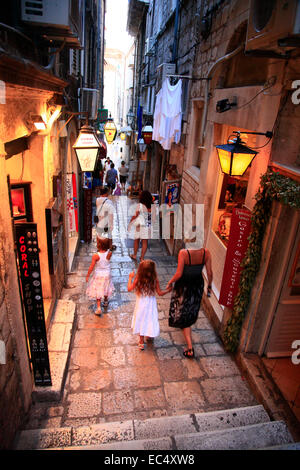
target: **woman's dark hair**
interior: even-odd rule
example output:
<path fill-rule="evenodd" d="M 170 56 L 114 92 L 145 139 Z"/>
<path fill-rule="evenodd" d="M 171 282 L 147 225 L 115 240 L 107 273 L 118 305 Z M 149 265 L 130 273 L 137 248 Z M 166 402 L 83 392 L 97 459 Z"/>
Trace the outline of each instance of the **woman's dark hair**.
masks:
<path fill-rule="evenodd" d="M 143 191 L 142 191 L 139 198 L 139 202 L 147 207 L 147 209 L 151 209 L 151 206 L 153 202 L 153 200 L 152 196 L 150 192 L 146 190 L 145 190 Z"/>
<path fill-rule="evenodd" d="M 110 167 L 112 168 L 110 169 L 114 168 L 115 164 L 114 166 L 114 163 L 111 163 Z"/>
<path fill-rule="evenodd" d="M 125 161 L 121 161 L 121 165 L 125 165 Z"/>

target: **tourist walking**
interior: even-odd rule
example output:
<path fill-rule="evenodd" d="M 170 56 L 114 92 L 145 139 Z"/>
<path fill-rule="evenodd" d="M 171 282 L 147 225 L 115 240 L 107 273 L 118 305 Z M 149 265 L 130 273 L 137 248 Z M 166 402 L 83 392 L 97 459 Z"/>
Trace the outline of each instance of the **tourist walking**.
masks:
<path fill-rule="evenodd" d="M 125 187 L 129 172 L 129 171 L 128 167 L 124 166 L 126 165 L 124 160 L 122 161 L 121 162 L 121 168 L 120 166 L 118 170 L 119 172 L 120 177 L 120 181 L 122 188 L 122 190 L 125 191 Z"/>
<path fill-rule="evenodd" d="M 204 287 L 204 281 L 202 273 L 203 268 L 205 265 L 208 278 L 207 294 L 210 296 L 213 276 L 212 268 L 211 253 L 206 249 L 203 248 L 199 249 L 180 249 L 178 256 L 178 263 L 176 272 L 167 284 L 166 288 L 169 288 L 174 283 L 171 299 L 169 313 L 169 326 L 177 328 L 181 328 L 188 347 L 184 350 L 183 355 L 188 358 L 194 358 L 194 352 L 191 334 L 191 327 L 197 320 L 203 293 Z M 186 246 L 192 246 L 196 244 L 186 244 Z"/>
<path fill-rule="evenodd" d="M 100 197 L 96 199 L 96 215 L 95 220 L 96 224 L 96 233 L 98 238 L 103 239 L 109 239 L 109 248 L 112 248 L 112 235 L 114 224 L 114 217 L 115 209 L 113 203 L 109 198 L 109 191 L 108 187 L 104 187 L 100 189 Z"/>
<path fill-rule="evenodd" d="M 158 336 L 160 331 L 158 319 L 158 314 L 157 303 L 155 293 L 162 296 L 171 291 L 171 288 L 162 291 L 160 288 L 159 281 L 157 275 L 155 262 L 151 260 L 144 260 L 139 265 L 137 275 L 133 272 L 129 273 L 128 288 L 128 292 L 135 291 L 136 295 L 136 302 L 133 314 L 132 322 L 131 326 L 134 334 L 139 334 L 139 339 L 138 346 L 140 350 L 144 350 L 144 341 L 151 341 L 153 338 Z"/>
<path fill-rule="evenodd" d="M 113 167 L 115 166 L 114 163 L 111 163 L 110 168 L 107 172 L 106 175 L 106 183 L 111 193 L 115 188 L 116 184 L 118 181 L 118 173 L 116 169 Z"/>
<path fill-rule="evenodd" d="M 142 244 L 140 261 L 143 261 L 148 247 L 148 239 L 151 238 L 151 227 L 153 222 L 151 218 L 152 216 L 152 211 L 151 211 L 153 199 L 151 193 L 146 190 L 141 192 L 139 199 L 139 203 L 135 215 L 131 219 L 129 223 L 129 231 L 131 231 L 134 224 L 135 231 L 134 232 L 134 253 L 129 256 L 136 261 L 137 259 L 137 254 L 141 240 Z"/>
<path fill-rule="evenodd" d="M 112 295 L 114 288 L 111 278 L 110 259 L 112 255 L 112 250 L 109 249 L 109 240 L 97 238 L 97 252 L 92 256 L 92 260 L 86 277 L 86 282 L 88 283 L 86 291 L 87 296 L 92 299 L 96 299 L 97 303 L 97 309 L 95 314 L 99 315 L 102 313 L 101 304 L 101 300 L 104 299 L 103 305 L 105 309 L 108 305 L 108 298 Z"/>

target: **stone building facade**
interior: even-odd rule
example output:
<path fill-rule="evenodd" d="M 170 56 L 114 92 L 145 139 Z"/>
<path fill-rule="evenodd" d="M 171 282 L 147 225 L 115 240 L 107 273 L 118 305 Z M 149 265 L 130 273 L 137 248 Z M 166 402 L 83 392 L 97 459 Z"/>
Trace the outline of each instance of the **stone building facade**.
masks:
<path fill-rule="evenodd" d="M 62 32 L 60 22 L 66 16 L 58 15 L 51 28 L 48 23 L 52 21 L 47 17 L 42 25 L 39 21 L 40 13 L 34 17 L 33 7 L 28 13 L 25 2 L 11 1 L 2 12 L 0 44 L 0 160 L 1 176 L 0 187 L 1 201 L 0 262 L 1 266 L 0 325 L 1 356 L 0 361 L 0 448 L 9 448 L 16 432 L 22 423 L 31 403 L 33 389 L 37 384 L 36 371 L 33 366 L 33 350 L 36 346 L 36 340 L 29 340 L 29 329 L 32 335 L 40 334 L 43 329 L 47 337 L 61 291 L 66 282 L 80 238 L 80 218 L 82 210 L 80 196 L 82 177 L 78 161 L 73 148 L 81 123 L 77 118 L 77 112 L 83 111 L 84 101 L 79 99 L 79 89 L 103 89 L 103 60 L 104 54 L 103 33 L 105 1 L 83 1 L 61 2 L 60 6 L 70 22 Z M 18 242 L 17 232 L 26 223 L 38 237 L 38 258 L 30 261 L 41 270 L 35 285 L 43 304 L 39 308 L 39 324 L 31 324 L 26 309 L 30 301 L 22 283 L 22 269 L 27 270 L 29 260 L 18 256 L 17 250 Z M 76 229 L 70 227 L 68 205 L 68 181 L 73 181 L 78 197 L 78 225 Z M 33 124 L 44 122 L 46 128 L 38 131 Z M 41 352 L 47 339 L 38 344 Z M 55 364 L 50 364 L 50 369 L 55 376 Z"/>
<path fill-rule="evenodd" d="M 183 209 L 186 204 L 204 204 L 204 245 L 212 254 L 214 277 L 212 298 L 203 297 L 207 311 L 218 332 L 223 336 L 228 320 L 232 315 L 233 308 L 219 303 L 220 295 L 226 281 L 225 265 L 233 206 L 243 208 L 253 214 L 261 178 L 269 169 L 286 178 L 298 187 L 300 178 L 299 153 L 299 106 L 296 99 L 297 79 L 300 71 L 297 14 L 298 2 L 274 2 L 266 17 L 259 9 L 258 2 L 229 0 L 211 1 L 150 1 L 140 16 L 140 29 L 135 27 L 136 42 L 140 45 L 144 41 L 146 53 L 139 63 L 142 78 L 136 84 L 137 94 L 144 103 L 143 92 L 148 84 L 156 87 L 155 94 L 159 88 L 161 80 L 158 66 L 163 63 L 173 64 L 174 75 L 190 77 L 182 79 L 184 93 L 182 98 L 183 118 L 180 144 L 173 145 L 170 151 L 163 151 L 157 141 L 147 150 L 151 158 L 151 171 L 159 171 L 153 181 L 163 200 L 163 181 L 167 179 L 168 165 L 174 164 L 181 184 L 180 203 Z M 293 341 L 300 337 L 299 323 L 296 313 L 299 303 L 299 288 L 293 286 L 295 274 L 299 266 L 299 209 L 274 201 L 270 220 L 265 233 L 260 268 L 254 283 L 239 342 L 240 354 L 252 354 L 268 358 L 291 357 Z M 259 152 L 243 176 L 231 179 L 221 171 L 216 146 L 225 144 L 235 131 L 240 132 L 246 145 Z M 170 253 L 176 254 L 183 245 L 179 240 L 165 240 Z M 227 233 L 221 234 L 221 222 L 227 224 Z M 253 132 L 264 134 L 268 131 L 274 133 L 271 139 Z M 196 213 L 194 209 L 192 225 L 197 227 Z M 288 218 L 290 221 L 288 236 L 285 231 Z M 231 199 L 230 204 L 224 199 L 227 193 Z M 147 47 L 151 37 L 152 52 Z"/>

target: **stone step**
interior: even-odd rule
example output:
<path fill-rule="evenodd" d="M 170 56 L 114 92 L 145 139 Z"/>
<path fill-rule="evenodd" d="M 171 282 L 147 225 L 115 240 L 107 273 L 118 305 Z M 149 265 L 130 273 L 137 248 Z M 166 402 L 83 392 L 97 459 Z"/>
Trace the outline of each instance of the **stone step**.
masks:
<path fill-rule="evenodd" d="M 294 441 L 286 425 L 283 421 L 274 421 L 272 422 L 262 423 L 240 427 L 203 433 L 197 433 L 186 435 L 174 436 L 176 449 L 181 450 L 247 450 L 262 449 L 266 447 L 288 444 Z"/>
<path fill-rule="evenodd" d="M 249 450 L 296 450 L 300 448 L 299 443 L 293 443 L 292 438 L 284 422 L 277 421 L 226 429 L 201 433 L 185 434 L 140 440 L 116 441 L 102 444 L 76 445 L 50 448 L 49 450 L 150 450 Z"/>
<path fill-rule="evenodd" d="M 187 415 L 179 415 L 141 420 L 130 420 L 122 422 L 110 422 L 87 426 L 29 430 L 21 431 L 15 446 L 16 449 L 40 449 L 97 446 L 102 445 L 115 445 L 117 449 L 122 443 L 122 447 L 131 441 L 130 446 L 135 445 L 141 446 L 145 445 L 156 446 L 165 445 L 174 446 L 174 435 L 179 439 L 180 435 L 191 436 L 190 442 L 193 443 L 193 436 L 218 431 L 227 431 L 235 428 L 239 429 L 248 426 L 260 424 L 272 424 L 267 413 L 261 405 Z"/>

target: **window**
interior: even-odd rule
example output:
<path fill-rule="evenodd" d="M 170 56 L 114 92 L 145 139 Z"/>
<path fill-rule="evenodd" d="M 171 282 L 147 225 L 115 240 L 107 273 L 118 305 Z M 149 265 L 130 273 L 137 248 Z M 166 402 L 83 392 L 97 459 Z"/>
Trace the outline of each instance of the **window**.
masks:
<path fill-rule="evenodd" d="M 214 218 L 214 231 L 226 246 L 228 244 L 231 221 L 232 212 L 234 208 L 240 208 L 244 207 L 247 190 L 250 171 L 250 166 L 242 177 L 233 177 L 224 174 L 219 199 Z"/>

